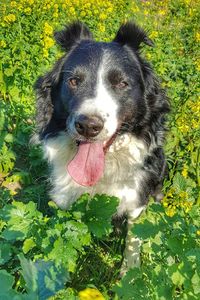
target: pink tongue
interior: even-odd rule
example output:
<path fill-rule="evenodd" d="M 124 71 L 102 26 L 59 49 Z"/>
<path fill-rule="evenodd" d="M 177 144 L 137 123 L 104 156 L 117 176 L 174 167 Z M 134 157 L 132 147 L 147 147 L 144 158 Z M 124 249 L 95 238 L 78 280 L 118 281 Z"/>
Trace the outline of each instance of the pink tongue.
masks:
<path fill-rule="evenodd" d="M 85 186 L 92 186 L 96 184 L 103 174 L 104 168 L 104 155 L 103 144 L 101 143 L 81 143 L 79 146 L 77 154 L 75 156 L 70 162 L 67 167 L 68 172 L 73 179 L 75 181 L 79 184 Z"/>

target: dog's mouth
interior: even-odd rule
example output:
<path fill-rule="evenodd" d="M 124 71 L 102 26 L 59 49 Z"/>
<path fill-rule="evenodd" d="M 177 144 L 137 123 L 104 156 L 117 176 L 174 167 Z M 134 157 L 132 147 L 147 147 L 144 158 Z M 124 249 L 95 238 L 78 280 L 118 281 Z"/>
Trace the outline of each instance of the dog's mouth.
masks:
<path fill-rule="evenodd" d="M 67 167 L 68 172 L 75 182 L 83 186 L 92 186 L 96 184 L 100 179 L 103 175 L 105 162 L 105 155 L 111 145 L 114 141 L 118 133 L 117 134 L 117 130 L 110 139 L 106 142 L 98 141 L 91 142 L 91 141 L 78 142 L 78 148 L 77 152 L 75 156 L 69 163 Z"/>

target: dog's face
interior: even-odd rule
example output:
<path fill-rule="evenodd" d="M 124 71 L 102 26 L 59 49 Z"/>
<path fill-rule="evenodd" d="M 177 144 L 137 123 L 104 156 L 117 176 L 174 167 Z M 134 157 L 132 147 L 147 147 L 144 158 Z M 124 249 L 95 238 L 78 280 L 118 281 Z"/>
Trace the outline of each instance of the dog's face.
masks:
<path fill-rule="evenodd" d="M 56 120 L 65 120 L 68 132 L 76 141 L 101 141 L 106 142 L 110 140 L 115 133 L 124 127 L 128 127 L 131 119 L 131 126 L 139 123 L 146 113 L 146 106 L 144 94 L 145 88 L 143 69 L 138 53 L 139 44 L 142 42 L 149 44 L 151 43 L 143 32 L 132 24 L 127 24 L 121 27 L 114 41 L 110 43 L 95 42 L 91 39 L 91 35 L 87 28 L 78 23 L 55 35 L 58 43 L 69 52 L 62 61 L 62 66 L 58 72 L 59 76 L 56 92 L 54 99 L 54 116 Z"/>
<path fill-rule="evenodd" d="M 66 113 L 68 117 L 67 120 L 69 133 L 78 140 L 108 140 L 123 124 L 128 122 L 135 115 L 136 120 L 138 112 L 145 114 L 144 91 L 144 84 L 139 62 L 133 52 L 130 53 L 127 49 L 122 48 L 118 43 L 97 43 L 90 41 L 83 41 L 73 50 L 67 58 L 62 70 L 63 74 L 61 89 L 61 101 L 60 106 L 65 108 Z"/>

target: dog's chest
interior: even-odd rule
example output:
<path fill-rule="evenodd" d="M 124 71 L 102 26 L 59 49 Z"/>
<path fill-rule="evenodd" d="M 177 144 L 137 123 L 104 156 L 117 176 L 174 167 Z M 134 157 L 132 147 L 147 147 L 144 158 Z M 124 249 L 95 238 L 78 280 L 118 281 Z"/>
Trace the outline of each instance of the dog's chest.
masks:
<path fill-rule="evenodd" d="M 128 181 L 135 176 L 134 174 L 138 168 L 140 168 L 143 163 L 145 155 L 147 154 L 147 146 L 141 141 L 135 137 L 127 133 L 118 137 L 111 146 L 105 158 L 105 168 L 104 175 L 101 181 L 115 182 L 120 181 L 120 182 L 124 181 Z"/>
<path fill-rule="evenodd" d="M 133 193 L 130 191 L 134 190 L 135 183 L 144 160 L 144 158 L 147 153 L 147 149 L 145 144 L 130 134 L 125 134 L 117 137 L 105 155 L 105 167 L 103 176 L 95 186 L 91 187 L 84 187 L 79 185 L 75 182 L 73 180 L 67 171 L 67 165 L 76 153 L 76 147 L 70 138 L 63 133 L 57 137 L 47 140 L 45 144 L 45 152 L 52 166 L 53 184 L 52 196 L 55 202 L 62 208 L 66 208 L 78 198 L 81 194 L 86 193 L 94 194 L 97 193 L 105 193 L 123 198 L 126 193 Z M 129 187 L 127 192 L 127 186 Z"/>

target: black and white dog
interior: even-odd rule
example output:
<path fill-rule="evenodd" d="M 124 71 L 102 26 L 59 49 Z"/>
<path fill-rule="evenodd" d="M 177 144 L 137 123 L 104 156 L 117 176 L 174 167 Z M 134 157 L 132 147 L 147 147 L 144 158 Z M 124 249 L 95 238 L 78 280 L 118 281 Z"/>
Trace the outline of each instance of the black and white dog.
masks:
<path fill-rule="evenodd" d="M 52 167 L 52 198 L 60 208 L 67 209 L 82 193 L 99 194 L 105 193 L 119 197 L 118 215 L 127 214 L 129 226 L 139 215 L 147 204 L 149 196 L 153 195 L 158 201 L 161 197 L 161 188 L 166 166 L 163 150 L 165 114 L 169 111 L 169 103 L 150 66 L 140 55 L 140 47 L 142 43 L 152 46 L 153 44 L 144 31 L 131 22 L 122 25 L 113 41 L 109 43 L 94 41 L 90 32 L 87 27 L 79 22 L 70 25 L 60 32 L 55 33 L 56 42 L 68 53 L 58 60 L 53 69 L 43 77 L 39 78 L 36 84 L 37 96 L 37 113 L 36 120 L 39 136 L 46 156 Z M 137 265 L 139 259 L 135 240 L 128 234 L 125 256 L 125 261 L 128 267 Z"/>

